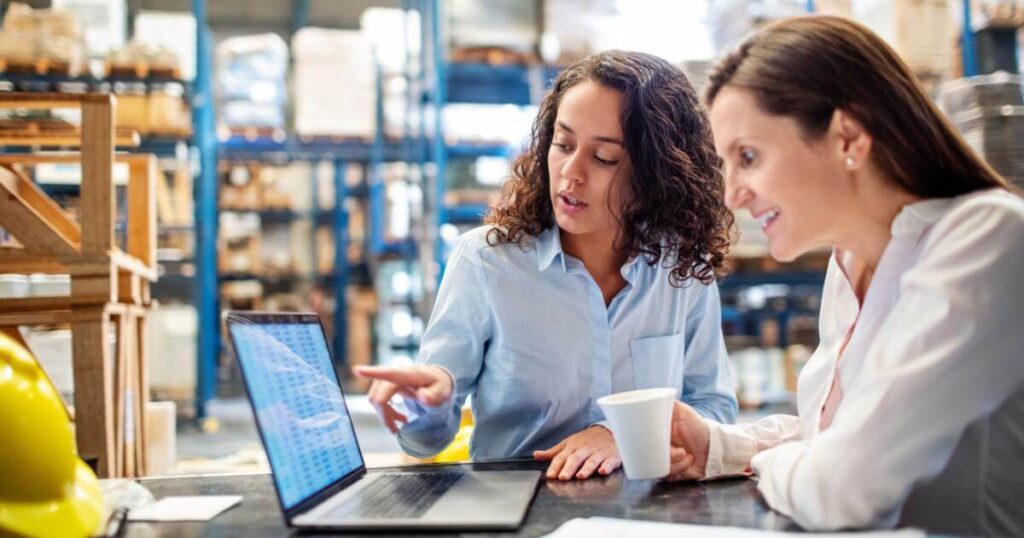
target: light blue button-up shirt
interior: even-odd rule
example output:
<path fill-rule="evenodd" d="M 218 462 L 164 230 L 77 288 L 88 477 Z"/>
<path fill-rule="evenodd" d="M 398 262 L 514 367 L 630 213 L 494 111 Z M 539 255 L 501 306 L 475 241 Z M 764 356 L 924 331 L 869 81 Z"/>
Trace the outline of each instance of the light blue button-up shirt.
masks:
<path fill-rule="evenodd" d="M 456 384 L 451 402 L 431 410 L 412 404 L 417 416 L 401 429 L 397 438 L 405 452 L 422 457 L 436 454 L 451 442 L 458 430 L 462 405 L 471 393 L 475 427 L 469 448 L 474 461 L 529 456 L 536 450 L 549 448 L 569 436 L 605 419 L 596 401 L 607 394 L 643 388 L 674 387 L 680 399 L 703 416 L 731 424 L 737 413 L 734 385 L 721 330 L 720 303 L 716 285 L 691 280 L 681 289 L 669 285 L 669 269 L 634 258 L 621 267 L 627 284 L 606 307 L 600 288 L 579 260 L 562 252 L 557 226 L 520 246 L 512 244 L 487 245 L 488 226 L 473 229 L 460 237 L 451 254 L 420 349 L 419 362 L 448 369 Z"/>

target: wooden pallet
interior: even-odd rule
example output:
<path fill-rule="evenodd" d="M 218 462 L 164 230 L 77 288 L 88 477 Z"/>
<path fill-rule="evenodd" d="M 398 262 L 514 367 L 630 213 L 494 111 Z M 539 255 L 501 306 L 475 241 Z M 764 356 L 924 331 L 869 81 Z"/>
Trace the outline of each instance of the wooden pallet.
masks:
<path fill-rule="evenodd" d="M 144 62 L 139 62 L 132 64 L 107 64 L 106 69 L 107 75 L 112 78 L 122 77 L 127 78 L 152 79 L 155 81 L 180 81 L 182 77 L 180 68 L 161 65 L 155 65 Z"/>
<path fill-rule="evenodd" d="M 90 94 L 79 95 L 0 93 L 0 109 L 80 108 L 83 122 L 72 145 L 81 147 L 81 152 L 53 154 L 10 154 L 0 157 L 0 226 L 13 236 L 22 247 L 0 249 L 0 272 L 54 272 L 71 274 L 71 296 L 6 300 L 0 318 L 0 330 L 15 335 L 20 324 L 66 323 L 71 325 L 76 439 L 80 455 L 97 456 L 100 477 L 144 475 L 146 438 L 144 412 L 148 394 L 144 334 L 145 316 L 149 303 L 149 284 L 156 279 L 156 158 L 150 155 L 128 156 L 115 154 L 114 98 L 110 95 Z M 76 222 L 22 172 L 24 167 L 46 162 L 80 162 L 82 167 L 81 218 Z M 112 177 L 113 164 L 119 160 L 129 163 L 127 241 L 123 250 L 115 243 L 114 222 L 117 207 Z M 38 134 L 13 140 L 29 146 L 52 140 Z M 109 348 L 112 336 L 116 344 L 114 352 Z"/>
<path fill-rule="evenodd" d="M 279 142 L 283 142 L 288 137 L 285 129 L 265 127 L 228 127 L 226 128 L 221 128 L 219 134 L 220 138 L 239 137 L 248 141 L 265 140 L 273 140 Z"/>
<path fill-rule="evenodd" d="M 298 137 L 300 141 L 305 144 L 343 145 L 348 144 L 369 145 L 373 143 L 372 137 L 348 136 L 333 135 L 313 134 L 300 134 Z"/>
<path fill-rule="evenodd" d="M 67 61 L 45 58 L 28 59 L 0 58 L 0 72 L 14 74 L 26 74 L 43 75 L 66 76 L 70 77 L 77 76 L 80 71 L 80 66 Z"/>
<path fill-rule="evenodd" d="M 454 62 L 477 63 L 482 63 L 499 66 L 506 65 L 529 65 L 537 63 L 537 57 L 531 53 L 523 52 L 497 47 L 460 47 L 452 49 L 450 61 Z"/>

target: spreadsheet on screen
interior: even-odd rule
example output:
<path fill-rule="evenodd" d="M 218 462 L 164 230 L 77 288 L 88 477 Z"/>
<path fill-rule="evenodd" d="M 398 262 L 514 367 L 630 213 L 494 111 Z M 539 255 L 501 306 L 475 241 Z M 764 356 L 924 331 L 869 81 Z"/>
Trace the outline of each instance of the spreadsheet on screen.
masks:
<path fill-rule="evenodd" d="M 268 455 L 286 510 L 363 465 L 351 420 L 338 384 L 324 334 L 318 323 L 245 323 L 231 324 L 232 337 L 247 383 Z"/>

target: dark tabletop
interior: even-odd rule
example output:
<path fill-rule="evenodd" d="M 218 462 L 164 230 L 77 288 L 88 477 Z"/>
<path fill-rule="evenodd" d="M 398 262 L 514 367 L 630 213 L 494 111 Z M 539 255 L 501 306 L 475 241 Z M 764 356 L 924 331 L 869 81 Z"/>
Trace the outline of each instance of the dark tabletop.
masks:
<path fill-rule="evenodd" d="M 570 482 L 545 481 L 541 484 L 524 524 L 517 533 L 465 533 L 460 536 L 540 536 L 553 531 L 564 522 L 577 517 L 600 516 L 631 519 L 777 530 L 800 530 L 792 521 L 768 508 L 757 491 L 755 482 L 745 479 L 722 480 L 704 483 L 668 483 L 656 481 L 628 481 L 620 470 L 610 476 Z M 128 523 L 126 536 L 191 536 L 242 537 L 288 535 L 269 474 L 153 479 L 140 481 L 158 498 L 182 495 L 240 495 L 244 498 L 239 504 L 206 523 Z M 546 469 L 546 464 L 528 461 L 514 462 L 463 464 L 467 468 L 486 470 Z M 395 470 L 440 471 L 451 468 L 445 465 L 401 467 Z M 434 533 L 425 536 L 447 536 Z M 379 533 L 365 536 L 383 536 Z"/>

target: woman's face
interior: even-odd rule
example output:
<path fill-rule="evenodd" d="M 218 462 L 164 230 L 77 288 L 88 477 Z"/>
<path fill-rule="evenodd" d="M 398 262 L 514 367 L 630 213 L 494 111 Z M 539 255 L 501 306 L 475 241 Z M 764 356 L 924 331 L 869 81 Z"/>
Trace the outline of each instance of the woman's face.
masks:
<path fill-rule="evenodd" d="M 626 156 L 620 119 L 620 95 L 618 91 L 587 80 L 567 90 L 563 96 L 557 112 L 552 142 L 548 152 L 547 161 L 550 179 L 550 193 L 556 222 L 561 229 L 573 235 L 615 234 L 619 226 L 611 208 L 617 212 L 622 206 L 620 191 L 616 183 L 626 168 Z"/>
<path fill-rule="evenodd" d="M 834 243 L 836 221 L 847 193 L 841 161 L 828 133 L 820 142 L 805 142 L 797 122 L 790 117 L 768 115 L 757 106 L 754 97 L 747 91 L 726 86 L 717 96 L 710 111 L 710 119 L 717 151 L 724 162 L 726 203 L 734 212 L 746 208 L 759 223 L 768 238 L 770 255 L 778 261 L 789 261 L 814 248 Z"/>

